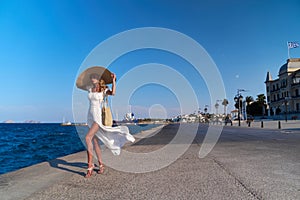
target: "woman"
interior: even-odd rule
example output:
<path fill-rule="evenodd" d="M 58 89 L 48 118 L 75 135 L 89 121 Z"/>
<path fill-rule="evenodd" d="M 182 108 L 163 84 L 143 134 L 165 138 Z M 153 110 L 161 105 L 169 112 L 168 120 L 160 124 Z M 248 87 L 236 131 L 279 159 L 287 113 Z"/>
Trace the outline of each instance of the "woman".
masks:
<path fill-rule="evenodd" d="M 85 138 L 87 147 L 88 162 L 88 166 L 87 173 L 85 177 L 88 178 L 91 176 L 94 169 L 93 158 L 93 146 L 95 150 L 99 164 L 99 169 L 98 173 L 100 174 L 104 172 L 104 166 L 101 157 L 101 151 L 99 146 L 98 139 L 99 139 L 111 150 L 114 155 L 119 155 L 122 147 L 127 141 L 133 142 L 135 141 L 134 137 L 129 133 L 128 127 L 124 126 L 111 127 L 102 125 L 101 103 L 103 102 L 105 95 L 115 95 L 116 86 L 115 83 L 116 79 L 116 75 L 114 74 L 111 75 L 113 79 L 112 86 L 112 90 L 109 90 L 105 84 L 104 80 L 102 80 L 98 74 L 93 74 L 89 77 L 93 85 L 93 86 L 87 88 L 89 92 L 88 96 L 90 103 L 88 114 L 87 122 L 89 130 Z"/>

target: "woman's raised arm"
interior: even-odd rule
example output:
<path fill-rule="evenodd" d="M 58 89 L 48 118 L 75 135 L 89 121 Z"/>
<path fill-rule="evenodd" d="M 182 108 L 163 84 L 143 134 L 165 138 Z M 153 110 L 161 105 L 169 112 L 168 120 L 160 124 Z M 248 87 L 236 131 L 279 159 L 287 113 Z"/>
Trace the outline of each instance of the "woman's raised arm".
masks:
<path fill-rule="evenodd" d="M 108 95 L 115 95 L 116 87 L 116 82 L 115 84 L 116 80 L 116 76 L 113 72 L 112 75 L 111 75 L 113 79 L 112 86 L 112 90 L 108 90 L 106 93 Z"/>

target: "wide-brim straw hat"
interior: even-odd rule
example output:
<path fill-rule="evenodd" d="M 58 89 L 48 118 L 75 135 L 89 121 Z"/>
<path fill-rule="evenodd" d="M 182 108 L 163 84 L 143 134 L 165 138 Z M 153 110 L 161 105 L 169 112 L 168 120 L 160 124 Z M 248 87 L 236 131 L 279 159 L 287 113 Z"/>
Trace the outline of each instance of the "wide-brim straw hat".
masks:
<path fill-rule="evenodd" d="M 102 79 L 105 81 L 105 84 L 109 84 L 113 82 L 112 73 L 107 69 L 103 67 L 98 66 L 94 66 L 87 69 L 80 74 L 76 81 L 76 86 L 81 89 L 86 90 L 88 86 L 92 86 L 92 81 L 91 83 L 90 77 L 92 74 L 96 74 L 99 75 L 99 80 Z"/>

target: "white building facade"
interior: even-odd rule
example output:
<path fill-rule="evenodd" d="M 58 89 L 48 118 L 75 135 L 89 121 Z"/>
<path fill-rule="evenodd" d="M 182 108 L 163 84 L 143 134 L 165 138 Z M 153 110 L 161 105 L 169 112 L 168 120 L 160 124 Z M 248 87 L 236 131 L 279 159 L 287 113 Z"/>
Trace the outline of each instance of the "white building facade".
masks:
<path fill-rule="evenodd" d="M 286 63 L 282 65 L 279 71 L 278 78 L 273 80 L 270 72 L 267 73 L 266 82 L 265 80 L 266 88 L 266 94 L 269 111 L 268 113 L 269 115 L 292 114 L 300 114 L 300 58 L 291 58 L 293 59 L 288 59 Z"/>

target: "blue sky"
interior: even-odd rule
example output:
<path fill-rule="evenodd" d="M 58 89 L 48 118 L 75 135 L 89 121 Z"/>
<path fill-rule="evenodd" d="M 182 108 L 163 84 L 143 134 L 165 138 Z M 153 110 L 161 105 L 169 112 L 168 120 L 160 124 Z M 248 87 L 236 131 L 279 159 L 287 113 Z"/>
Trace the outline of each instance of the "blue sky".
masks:
<path fill-rule="evenodd" d="M 300 2 L 296 0 L 292 1 L 229 1 L 165 1 L 161 0 L 147 1 L 143 0 L 131 1 L 35 1 L 25 1 L 1 0 L 0 5 L 0 52 L 0 82 L 1 86 L 0 113 L 0 121 L 8 120 L 21 121 L 32 119 L 44 122 L 61 122 L 63 115 L 67 119 L 72 120 L 72 99 L 74 83 L 79 69 L 86 56 L 101 42 L 114 35 L 130 29 L 145 27 L 161 27 L 175 30 L 192 38 L 204 47 L 216 64 L 222 76 L 225 86 L 227 97 L 230 103 L 229 110 L 233 108 L 233 98 L 238 87 L 249 90 L 243 96 L 255 96 L 266 91 L 264 82 L 267 70 L 271 72 L 274 79 L 277 75 L 279 68 L 287 60 L 287 41 L 300 41 Z M 129 53 L 122 56 L 109 67 L 120 78 L 128 71 L 138 65 L 145 63 L 162 63 L 173 67 L 190 80 L 199 101 L 199 107 L 203 110 L 205 105 L 211 106 L 206 86 L 202 79 L 197 77 L 187 62 L 170 53 L 151 49 Z M 136 107 L 135 114 L 139 117 L 148 117 L 145 109 L 157 104 L 163 105 L 166 109 L 169 116 L 175 115 L 178 103 L 174 95 L 168 89 L 158 85 L 147 85 L 137 89 L 129 101 L 131 105 Z M 291 57 L 300 57 L 300 48 L 290 50 Z M 196 109 L 192 106 L 186 112 Z M 137 107 L 143 107 L 138 111 Z"/>

